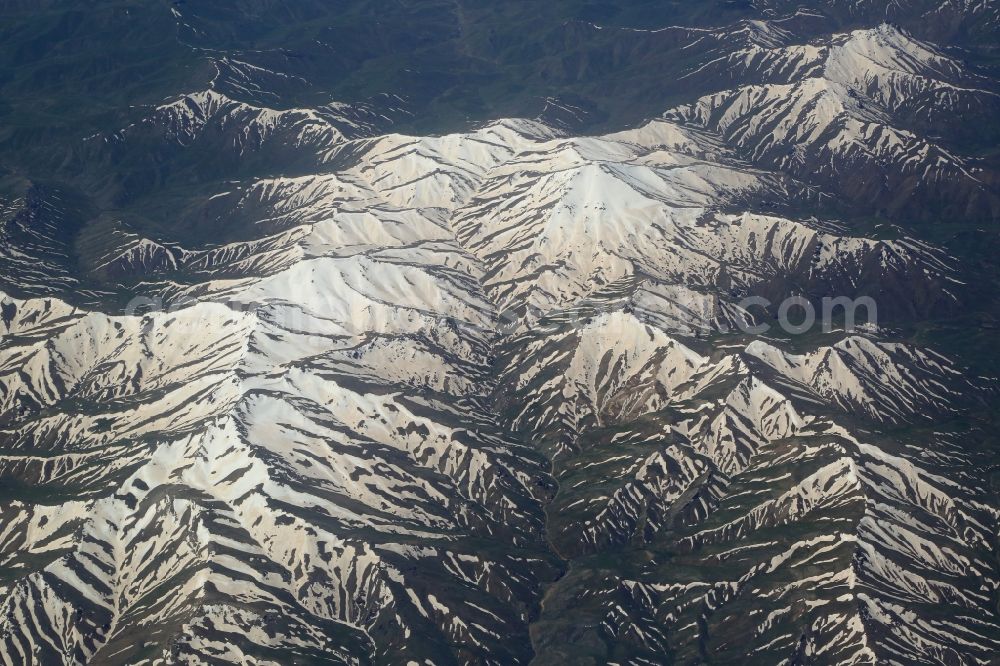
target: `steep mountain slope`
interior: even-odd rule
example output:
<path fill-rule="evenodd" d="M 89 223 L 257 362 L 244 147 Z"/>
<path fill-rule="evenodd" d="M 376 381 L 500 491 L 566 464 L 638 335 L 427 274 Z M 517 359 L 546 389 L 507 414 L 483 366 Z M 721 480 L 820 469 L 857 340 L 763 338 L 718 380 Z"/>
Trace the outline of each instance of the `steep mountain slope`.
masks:
<path fill-rule="evenodd" d="M 916 209 L 981 218 L 996 217 L 995 176 L 907 127 L 914 124 L 934 127 L 936 133 L 947 133 L 949 123 L 966 123 L 995 114 L 1000 98 L 992 91 L 962 86 L 963 75 L 959 63 L 910 38 L 889 25 L 835 37 L 827 47 L 817 51 L 819 63 L 808 75 L 789 83 L 748 86 L 712 95 L 668 113 L 668 119 L 690 123 L 720 134 L 748 160 L 800 176 L 868 206 L 877 202 L 885 210 L 919 214 Z M 798 58 L 798 51 L 794 48 L 783 60 Z"/>
<path fill-rule="evenodd" d="M 758 339 L 744 348 L 698 351 L 705 343 L 691 344 L 644 324 L 630 313 L 599 314 L 587 325 L 524 347 L 510 365 L 509 388 L 501 390 L 515 426 L 541 436 L 542 448 L 554 456 L 560 492 L 548 509 L 550 537 L 557 552 L 572 561 L 569 573 L 549 590 L 535 634 L 541 663 L 603 662 L 660 663 L 665 654 L 675 661 L 755 659 L 767 664 L 797 659 L 821 663 L 985 663 L 995 651 L 998 627 L 994 608 L 998 572 L 992 555 L 996 509 L 980 482 L 957 471 L 971 464 L 950 435 L 919 426 L 908 434 L 909 445 L 878 433 L 881 423 L 937 418 L 969 391 L 959 373 L 940 358 L 912 349 L 853 336 L 803 355 L 790 355 Z M 937 613 L 942 602 L 961 609 L 961 622 Z M 923 465 L 924 446 L 937 451 L 933 472 Z"/>
<path fill-rule="evenodd" d="M 482 399 L 486 347 L 481 329 L 490 312 L 467 275 L 440 262 L 462 258 L 459 249 L 424 252 L 425 265 L 388 256 L 315 257 L 241 293 L 251 310 L 203 303 L 171 314 L 116 317 L 75 311 L 53 299 L 5 300 L 17 341 L 3 359 L 4 470 L 25 485 L 62 501 L 56 508 L 15 500 L 5 505 L 4 568 L 15 576 L 4 589 L 4 658 L 126 663 L 154 652 L 172 660 L 265 659 L 284 650 L 341 664 L 369 654 L 383 660 L 440 659 L 459 643 L 466 660 L 483 651 L 499 662 L 524 660 L 528 643 L 508 644 L 509 635 L 523 632 L 541 580 L 553 577 L 554 566 L 539 536 L 542 526 L 540 503 L 551 491 L 540 458 L 502 433 Z M 454 330 L 439 328 L 440 317 L 455 321 Z"/>
<path fill-rule="evenodd" d="M 290 75 L 295 53 L 263 50 L 242 60 L 224 51 L 250 34 L 272 40 L 262 16 L 311 29 L 329 19 L 323 3 L 250 2 L 241 8 L 173 5 L 178 34 L 211 52 L 215 75 L 203 92 L 181 92 L 120 115 L 124 121 L 65 148 L 72 176 L 60 185 L 4 170 L 0 218 L 0 662 L 7 664 L 661 664 L 665 663 L 988 664 L 1000 650 L 1000 575 L 995 435 L 982 415 L 996 382 L 957 359 L 906 338 L 926 318 L 955 315 L 973 301 L 968 266 L 905 222 L 944 211 L 971 225 L 994 221 L 1000 211 L 988 153 L 962 153 L 964 124 L 997 112 L 996 82 L 938 46 L 888 24 L 831 33 L 831 14 L 866 22 L 876 3 L 830 4 L 713 27 L 611 28 L 574 20 L 562 34 L 634 34 L 637 52 L 688 53 L 678 90 L 689 97 L 630 129 L 581 136 L 568 122 L 510 118 L 439 136 L 392 132 L 409 102 L 391 94 L 352 104 L 331 103 L 307 61 Z M 788 296 L 825 314 L 824 297 L 869 298 L 875 305 L 848 331 L 843 315 L 796 333 L 779 330 Z M 970 22 L 988 3 L 954 10 Z M 859 220 L 879 212 L 896 224 Z"/>

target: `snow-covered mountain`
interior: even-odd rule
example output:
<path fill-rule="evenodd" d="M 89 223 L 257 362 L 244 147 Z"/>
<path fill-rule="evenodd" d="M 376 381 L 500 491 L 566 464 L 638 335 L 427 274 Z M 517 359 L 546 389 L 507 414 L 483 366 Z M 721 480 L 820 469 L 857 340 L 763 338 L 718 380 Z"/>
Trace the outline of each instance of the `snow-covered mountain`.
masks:
<path fill-rule="evenodd" d="M 996 180 L 984 155 L 961 152 L 962 122 L 996 115 L 997 83 L 944 48 L 889 23 L 818 35 L 826 24 L 809 12 L 761 2 L 762 17 L 728 26 L 635 31 L 644 48 L 663 40 L 694 52 L 680 84 L 698 92 L 633 128 L 583 134 L 541 118 L 499 120 L 441 136 L 391 132 L 407 101 L 390 94 L 362 104 L 279 105 L 286 75 L 215 53 L 211 87 L 138 109 L 132 120 L 71 149 L 108 170 L 85 181 L 119 205 L 96 208 L 79 192 L 18 176 L 0 206 L 0 662 L 7 664 L 662 664 L 666 663 L 989 664 L 1000 651 L 999 574 L 994 435 L 968 414 L 992 397 L 992 380 L 904 332 L 914 321 L 957 313 L 970 299 L 963 261 L 905 226 L 857 224 L 857 215 L 947 214 L 994 221 L 1000 211 Z M 818 306 L 827 295 L 876 301 L 880 321 L 846 332 L 842 324 L 796 336 L 748 331 L 774 321 L 779 301 L 791 295 Z M 989 12 L 989 2 L 954 10 L 963 16 Z M 567 30 L 619 33 L 620 29 L 575 24 Z"/>
<path fill-rule="evenodd" d="M 826 188 L 864 203 L 875 202 L 888 209 L 901 209 L 915 215 L 914 202 L 940 210 L 959 205 L 961 215 L 996 216 L 997 204 L 992 175 L 983 174 L 978 166 L 912 129 L 933 127 L 935 133 L 946 133 L 952 123 L 966 123 L 996 115 L 1000 97 L 964 74 L 960 64 L 885 23 L 877 28 L 836 36 L 810 53 L 812 62 L 799 64 L 799 74 L 788 82 L 745 86 L 713 94 L 668 113 L 666 117 L 718 133 L 750 162 L 784 170 L 814 182 L 823 182 Z M 792 47 L 778 58 L 780 62 L 800 62 L 802 47 Z M 749 56 L 745 66 L 750 70 L 761 65 Z"/>

